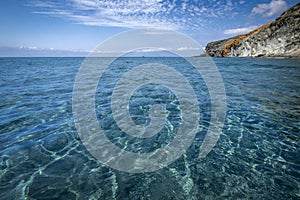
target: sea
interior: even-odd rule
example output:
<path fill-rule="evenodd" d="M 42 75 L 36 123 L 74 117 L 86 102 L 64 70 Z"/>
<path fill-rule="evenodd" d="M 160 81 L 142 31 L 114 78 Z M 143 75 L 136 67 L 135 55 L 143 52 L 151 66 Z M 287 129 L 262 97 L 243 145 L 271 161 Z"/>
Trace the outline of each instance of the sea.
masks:
<path fill-rule="evenodd" d="M 59 57 L 22 57 L 20 58 L 0 58 L 0 199 L 128 199 L 132 200 L 147 199 L 155 200 L 184 199 L 300 199 L 300 59 L 262 58 L 215 58 L 211 60 L 221 76 L 226 98 L 222 100 L 226 108 L 225 119 L 217 142 L 205 157 L 199 157 L 200 148 L 212 123 L 213 114 L 211 92 L 204 79 L 184 58 L 170 57 L 125 57 L 114 60 L 99 79 L 94 97 L 96 118 L 99 126 L 111 143 L 123 151 L 140 155 L 164 148 L 175 138 L 183 119 L 180 102 L 173 90 L 167 87 L 149 83 L 137 88 L 132 92 L 128 106 L 128 112 L 135 125 L 146 126 L 151 122 L 150 114 L 151 106 L 155 104 L 163 104 L 168 112 L 161 131 L 146 138 L 136 138 L 119 129 L 113 114 L 111 101 L 114 88 L 123 75 L 138 66 L 151 63 L 159 63 L 175 69 L 187 80 L 194 92 L 199 106 L 199 117 L 196 134 L 185 151 L 165 166 L 149 171 L 143 171 L 143 165 L 138 173 L 118 169 L 96 157 L 83 142 L 74 118 L 74 89 L 75 81 L 85 58 Z M 191 58 L 200 61 L 207 58 Z M 118 164 L 122 166 L 123 161 L 119 159 Z M 157 76 L 162 72 L 156 69 Z"/>

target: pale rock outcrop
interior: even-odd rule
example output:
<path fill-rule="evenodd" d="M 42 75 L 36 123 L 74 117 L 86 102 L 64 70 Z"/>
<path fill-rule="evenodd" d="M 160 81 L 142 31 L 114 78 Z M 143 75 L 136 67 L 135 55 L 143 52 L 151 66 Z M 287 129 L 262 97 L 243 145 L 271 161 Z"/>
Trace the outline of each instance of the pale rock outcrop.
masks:
<path fill-rule="evenodd" d="M 246 34 L 223 40 L 209 43 L 206 47 L 207 54 L 213 57 L 300 57 L 300 2 L 285 12 L 277 19 L 254 30 Z"/>

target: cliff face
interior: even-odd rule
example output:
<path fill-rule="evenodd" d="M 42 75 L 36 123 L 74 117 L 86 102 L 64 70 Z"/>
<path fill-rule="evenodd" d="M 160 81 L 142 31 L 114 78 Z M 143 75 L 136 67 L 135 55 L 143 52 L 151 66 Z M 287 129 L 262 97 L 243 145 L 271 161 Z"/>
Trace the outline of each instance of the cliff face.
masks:
<path fill-rule="evenodd" d="M 207 44 L 206 49 L 207 54 L 213 57 L 274 57 L 300 57 L 300 3 L 297 4 L 285 12 L 278 18 L 276 20 L 262 26 L 246 34 L 236 36 L 232 38 L 214 42 Z"/>

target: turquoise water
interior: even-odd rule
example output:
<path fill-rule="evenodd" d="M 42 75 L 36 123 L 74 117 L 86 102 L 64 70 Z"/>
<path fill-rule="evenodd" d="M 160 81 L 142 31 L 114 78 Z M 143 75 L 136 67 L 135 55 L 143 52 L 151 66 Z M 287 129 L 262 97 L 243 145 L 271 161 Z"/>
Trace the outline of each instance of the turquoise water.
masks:
<path fill-rule="evenodd" d="M 121 58 L 112 65 L 112 70 L 107 72 L 98 85 L 96 97 L 96 111 L 99 123 L 113 143 L 126 150 L 140 153 L 152 151 L 165 145 L 175 136 L 180 120 L 180 113 L 175 96 L 165 88 L 153 85 L 146 86 L 133 94 L 130 110 L 134 121 L 138 124 L 150 123 L 146 113 L 151 103 L 165 103 L 170 114 L 168 118 L 169 123 L 158 137 L 147 140 L 135 140 L 122 133 L 115 132 L 116 126 L 110 113 L 109 98 L 115 81 L 127 70 L 136 65 L 152 62 L 159 62 L 171 65 L 185 75 L 192 84 L 201 107 L 201 129 L 186 153 L 168 167 L 149 173 L 132 174 L 111 169 L 97 161 L 83 146 L 77 133 L 72 114 L 72 94 L 75 77 L 83 58 L 0 58 L 0 199 L 255 199 L 300 199 L 300 191 L 300 61 L 295 59 L 218 59 L 214 60 L 223 78 L 227 97 L 227 115 L 222 134 L 217 144 L 205 159 L 198 159 L 199 148 L 209 125 L 210 115 L 210 97 L 205 83 L 192 69 L 186 68 L 181 58 Z"/>

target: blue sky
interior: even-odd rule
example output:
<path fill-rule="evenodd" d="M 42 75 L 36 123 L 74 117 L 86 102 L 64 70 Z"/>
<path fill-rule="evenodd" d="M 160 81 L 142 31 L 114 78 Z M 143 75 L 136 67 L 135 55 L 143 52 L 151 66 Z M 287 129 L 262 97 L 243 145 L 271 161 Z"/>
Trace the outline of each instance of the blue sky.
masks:
<path fill-rule="evenodd" d="M 92 50 L 100 43 L 111 36 L 126 30 L 141 28 L 160 28 L 173 30 L 181 32 L 193 38 L 204 47 L 208 42 L 230 37 L 239 34 L 245 33 L 276 18 L 284 11 L 297 3 L 297 0 L 255 0 L 251 1 L 239 0 L 212 0 L 208 1 L 194 0 L 22 0 L 2 0 L 0 3 L 0 56 L 19 55 L 58 55 L 83 55 Z"/>

